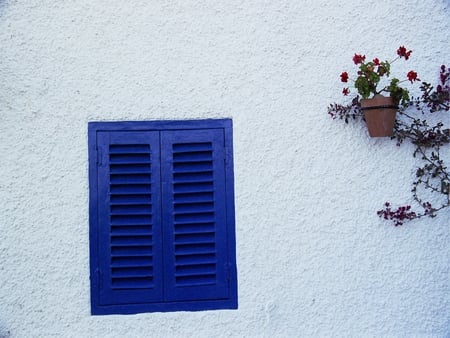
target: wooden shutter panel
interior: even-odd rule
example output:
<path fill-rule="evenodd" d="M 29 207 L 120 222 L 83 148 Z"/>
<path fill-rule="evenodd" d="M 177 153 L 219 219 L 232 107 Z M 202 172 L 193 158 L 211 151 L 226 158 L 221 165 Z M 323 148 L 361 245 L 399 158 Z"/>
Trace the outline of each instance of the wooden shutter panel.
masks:
<path fill-rule="evenodd" d="M 159 132 L 128 132 L 110 131 L 108 132 L 98 132 L 98 211 L 99 253 L 100 283 L 99 304 L 106 305 L 145 303 L 162 300 L 162 258 L 160 208 L 160 164 Z"/>
<path fill-rule="evenodd" d="M 203 130 L 161 131 L 162 175 L 162 202 L 164 206 L 163 219 L 165 280 L 165 300 L 170 301 L 213 300 L 229 298 L 228 271 L 225 159 L 224 136 L 222 129 L 205 129 Z"/>

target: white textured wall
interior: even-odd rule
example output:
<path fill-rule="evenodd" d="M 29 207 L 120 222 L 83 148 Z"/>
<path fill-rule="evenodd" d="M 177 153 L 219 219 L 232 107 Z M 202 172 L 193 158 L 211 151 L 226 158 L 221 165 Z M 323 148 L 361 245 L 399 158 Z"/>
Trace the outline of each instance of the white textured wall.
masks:
<path fill-rule="evenodd" d="M 440 63 L 450 63 L 450 4 L 448 0 L 368 1 L 229 0 L 224 1 L 184 0 L 180 1 L 0 0 L 0 337 L 277 337 L 310 336 L 443 337 L 450 335 L 449 234 L 449 212 L 396 228 L 378 219 L 375 212 L 387 200 L 401 204 L 409 201 L 414 164 L 409 144 L 399 148 L 387 139 L 369 139 L 365 127 L 332 121 L 326 114 L 327 104 L 340 98 L 339 72 L 351 66 L 353 52 L 390 58 L 401 43 L 414 51 L 409 66 L 431 81 L 435 81 Z M 234 125 L 237 240 L 239 284 L 239 310 L 143 314 L 128 316 L 89 316 L 87 122 L 95 120 L 140 120 L 233 117 Z"/>

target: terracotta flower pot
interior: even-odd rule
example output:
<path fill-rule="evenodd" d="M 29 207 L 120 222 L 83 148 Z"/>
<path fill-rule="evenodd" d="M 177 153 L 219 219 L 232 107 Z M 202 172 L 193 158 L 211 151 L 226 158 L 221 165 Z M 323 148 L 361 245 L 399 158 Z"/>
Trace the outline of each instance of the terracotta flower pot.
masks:
<path fill-rule="evenodd" d="M 361 99 L 361 109 L 363 110 L 370 137 L 389 137 L 393 135 L 393 129 L 394 129 L 396 113 L 398 109 L 397 105 L 391 97 L 385 97 L 379 94 L 370 99 Z"/>

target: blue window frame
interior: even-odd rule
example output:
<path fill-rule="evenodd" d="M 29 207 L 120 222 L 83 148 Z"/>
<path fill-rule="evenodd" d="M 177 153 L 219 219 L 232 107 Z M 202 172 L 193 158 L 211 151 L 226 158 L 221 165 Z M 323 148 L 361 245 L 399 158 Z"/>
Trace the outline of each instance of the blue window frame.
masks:
<path fill-rule="evenodd" d="M 235 249 L 234 190 L 232 148 L 232 121 L 228 119 L 208 120 L 123 122 L 90 122 L 88 127 L 89 149 L 90 221 L 91 310 L 93 315 L 108 314 L 126 314 L 146 312 L 189 311 L 237 308 L 237 279 Z"/>

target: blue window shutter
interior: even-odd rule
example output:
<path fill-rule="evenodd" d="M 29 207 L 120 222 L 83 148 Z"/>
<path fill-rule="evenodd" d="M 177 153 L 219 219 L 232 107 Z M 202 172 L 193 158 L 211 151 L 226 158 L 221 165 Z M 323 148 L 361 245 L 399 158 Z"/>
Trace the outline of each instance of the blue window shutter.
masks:
<path fill-rule="evenodd" d="M 89 122 L 90 243 L 91 278 L 91 314 L 125 314 L 161 311 L 192 311 L 237 308 L 237 282 L 235 240 L 232 123 L 230 119 L 210 120 L 95 122 Z"/>
<path fill-rule="evenodd" d="M 162 131 L 161 136 L 162 172 L 162 202 L 164 206 L 163 217 L 165 283 L 165 298 L 169 301 L 214 300 L 230 298 L 229 272 L 227 237 L 226 188 L 224 134 L 223 129 L 205 129 L 203 130 L 186 130 Z"/>
<path fill-rule="evenodd" d="M 162 247 L 160 211 L 160 160 L 159 133 L 135 131 L 131 132 L 107 131 L 98 131 L 97 136 L 97 144 L 99 155 L 97 167 L 98 177 L 98 220 L 97 227 L 99 242 L 98 240 L 99 295 L 98 302 L 100 306 L 143 303 L 162 300 Z"/>

